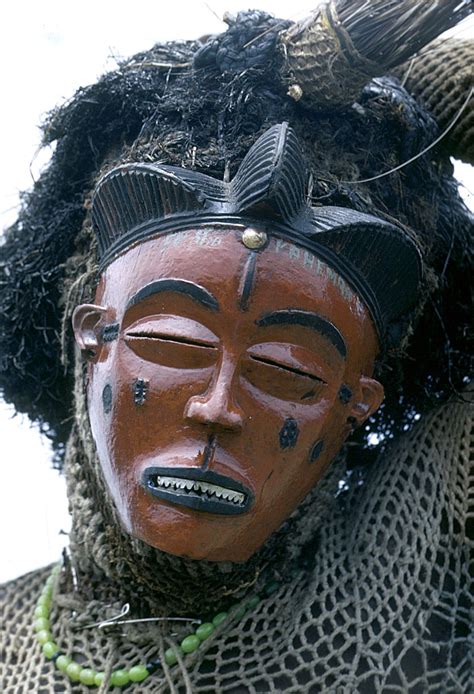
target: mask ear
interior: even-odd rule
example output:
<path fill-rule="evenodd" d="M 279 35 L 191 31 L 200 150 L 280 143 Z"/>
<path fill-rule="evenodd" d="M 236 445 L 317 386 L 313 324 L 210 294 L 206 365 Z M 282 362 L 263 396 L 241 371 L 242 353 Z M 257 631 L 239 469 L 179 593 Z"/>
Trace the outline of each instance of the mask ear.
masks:
<path fill-rule="evenodd" d="M 98 357 L 100 349 L 103 343 L 102 338 L 103 319 L 106 313 L 107 309 L 101 306 L 90 304 L 84 304 L 76 307 L 73 313 L 72 320 L 72 324 L 76 341 L 81 351 L 83 358 L 92 361 Z"/>
<path fill-rule="evenodd" d="M 350 412 L 350 416 L 348 420 L 351 424 L 354 429 L 363 424 L 367 418 L 375 412 L 380 406 L 384 398 L 384 389 L 381 383 L 374 379 L 362 375 L 359 380 L 359 386 L 349 404 Z"/>

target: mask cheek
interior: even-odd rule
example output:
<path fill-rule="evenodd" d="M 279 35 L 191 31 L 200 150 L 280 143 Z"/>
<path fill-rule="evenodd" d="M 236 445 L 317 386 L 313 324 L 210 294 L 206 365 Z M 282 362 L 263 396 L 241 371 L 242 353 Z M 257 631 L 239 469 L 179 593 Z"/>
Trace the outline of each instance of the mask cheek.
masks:
<path fill-rule="evenodd" d="M 134 409 L 132 389 L 128 387 L 128 405 L 125 401 L 123 390 L 124 387 L 117 375 L 117 368 L 109 361 L 92 365 L 87 391 L 88 411 L 92 434 L 101 467 L 108 482 L 115 475 L 117 443 L 121 435 L 120 423 L 130 422 L 130 412 Z"/>
<path fill-rule="evenodd" d="M 339 452 L 350 432 L 347 423 L 347 407 L 336 396 L 332 401 L 327 403 L 326 412 L 322 413 L 311 422 L 307 422 L 302 430 L 301 441 L 302 453 L 306 465 L 314 466 L 325 470 Z"/>
<path fill-rule="evenodd" d="M 130 532 L 132 521 L 132 511 L 135 502 L 133 497 L 136 492 L 136 485 L 133 479 L 133 466 L 124 465 L 124 460 L 133 460 L 133 452 L 129 443 L 133 438 L 126 435 L 126 431 L 130 425 L 131 413 L 138 407 L 133 402 L 134 395 L 130 385 L 123 393 L 119 381 L 113 378 L 112 371 L 100 369 L 96 367 L 96 371 L 89 385 L 89 415 L 92 432 L 102 477 L 105 481 L 106 493 L 117 512 L 123 527 Z M 127 422 L 127 426 L 123 427 L 123 422 Z"/>

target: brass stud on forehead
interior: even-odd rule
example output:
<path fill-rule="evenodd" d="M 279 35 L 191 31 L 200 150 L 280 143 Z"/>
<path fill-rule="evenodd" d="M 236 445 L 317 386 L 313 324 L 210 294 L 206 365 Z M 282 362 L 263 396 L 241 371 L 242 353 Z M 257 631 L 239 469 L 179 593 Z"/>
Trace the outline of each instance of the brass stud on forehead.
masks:
<path fill-rule="evenodd" d="M 246 228 L 242 235 L 242 243 L 248 248 L 254 250 L 262 248 L 267 242 L 268 238 L 267 234 L 263 231 L 259 231 L 255 229 L 251 228 Z"/>

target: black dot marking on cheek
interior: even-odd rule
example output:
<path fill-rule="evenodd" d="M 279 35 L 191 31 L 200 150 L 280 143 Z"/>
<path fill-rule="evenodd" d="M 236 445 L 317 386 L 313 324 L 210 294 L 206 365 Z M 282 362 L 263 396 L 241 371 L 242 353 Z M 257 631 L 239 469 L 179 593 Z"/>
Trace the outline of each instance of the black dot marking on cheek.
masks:
<path fill-rule="evenodd" d="M 347 404 L 351 399 L 353 394 L 351 390 L 347 385 L 343 384 L 339 390 L 338 395 L 338 396 L 342 403 Z"/>
<path fill-rule="evenodd" d="M 280 447 L 283 449 L 289 448 L 293 448 L 296 444 L 298 438 L 299 432 L 298 426 L 296 420 L 290 417 L 286 418 L 282 428 L 279 434 Z"/>
<path fill-rule="evenodd" d="M 148 393 L 149 383 L 147 380 L 139 378 L 134 381 L 133 386 L 133 391 L 134 403 L 139 406 L 144 405 Z"/>
<path fill-rule="evenodd" d="M 112 389 L 110 384 L 106 384 L 103 389 L 102 394 L 102 400 L 104 412 L 105 414 L 109 414 L 112 408 Z"/>
<path fill-rule="evenodd" d="M 316 461 L 318 459 L 324 448 L 324 444 L 323 440 L 320 440 L 316 442 L 312 446 L 309 457 L 309 462 L 312 463 Z"/>

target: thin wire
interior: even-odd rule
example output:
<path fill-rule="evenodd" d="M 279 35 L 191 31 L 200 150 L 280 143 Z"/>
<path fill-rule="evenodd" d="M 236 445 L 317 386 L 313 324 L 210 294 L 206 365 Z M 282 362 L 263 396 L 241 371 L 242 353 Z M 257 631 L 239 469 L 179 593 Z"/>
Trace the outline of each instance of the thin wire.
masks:
<path fill-rule="evenodd" d="M 286 19 L 282 19 L 274 25 L 269 28 L 248 41 L 242 48 L 244 49 L 251 45 L 256 41 L 267 34 L 269 32 L 274 30 L 278 30 L 279 26 L 284 27 L 285 23 L 289 21 L 295 23 L 299 20 L 301 21 L 306 19 L 318 8 L 319 4 L 322 4 L 322 0 L 320 0 L 315 8 L 307 13 L 300 11 L 292 15 Z"/>
<path fill-rule="evenodd" d="M 360 184 L 374 181 L 387 176 L 403 168 L 412 163 L 425 154 L 439 143 L 448 133 L 458 121 L 468 104 L 474 91 L 474 87 L 471 88 L 466 99 L 456 115 L 447 127 L 433 142 L 408 160 L 393 168 L 388 171 L 366 179 L 350 180 L 340 180 L 339 183 L 348 184 Z"/>
<path fill-rule="evenodd" d="M 280 27 L 284 27 L 284 26 L 288 20 L 281 20 L 281 22 L 277 23 L 276 24 L 271 26 L 253 38 L 249 40 L 245 45 L 244 43 L 243 49 L 247 48 L 248 47 L 271 31 L 276 31 Z"/>
<path fill-rule="evenodd" d="M 107 620 L 98 624 L 98 629 L 119 624 L 127 624 L 147 622 L 162 622 L 174 621 L 191 622 L 200 625 L 203 620 L 195 618 L 175 617 L 169 616 L 171 617 L 162 617 L 140 618 L 135 619 L 115 620 Z"/>
<path fill-rule="evenodd" d="M 218 14 L 207 2 L 203 2 L 202 4 L 209 10 L 218 21 L 223 22 L 223 17 Z"/>
<path fill-rule="evenodd" d="M 128 619 L 121 619 L 131 612 L 129 603 L 125 603 L 119 613 L 112 617 L 102 621 L 85 625 L 79 627 L 80 630 L 96 627 L 100 629 L 116 625 L 147 622 L 175 621 L 190 622 L 198 624 L 202 624 L 202 620 L 193 618 L 179 617 L 157 617 Z"/>

